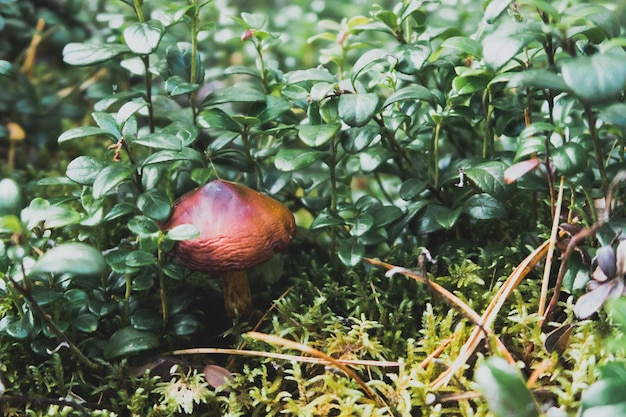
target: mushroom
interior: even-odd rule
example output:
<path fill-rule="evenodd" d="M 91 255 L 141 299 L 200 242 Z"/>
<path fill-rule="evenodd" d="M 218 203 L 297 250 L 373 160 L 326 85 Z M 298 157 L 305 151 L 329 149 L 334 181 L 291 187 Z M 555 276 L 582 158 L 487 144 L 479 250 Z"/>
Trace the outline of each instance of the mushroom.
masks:
<path fill-rule="evenodd" d="M 177 242 L 172 251 L 173 255 L 178 262 L 192 269 L 207 272 L 220 274 L 226 312 L 229 317 L 249 317 L 253 310 L 252 299 L 246 272 L 247 269 L 261 264 L 269 260 L 277 251 L 281 251 L 289 245 L 295 233 L 296 228 L 293 214 L 281 203 L 248 187 L 223 180 L 214 180 L 185 194 L 174 203 L 171 216 L 162 226 L 162 230 L 168 230 L 182 224 L 194 224 L 199 230 L 199 236 L 193 239 Z"/>

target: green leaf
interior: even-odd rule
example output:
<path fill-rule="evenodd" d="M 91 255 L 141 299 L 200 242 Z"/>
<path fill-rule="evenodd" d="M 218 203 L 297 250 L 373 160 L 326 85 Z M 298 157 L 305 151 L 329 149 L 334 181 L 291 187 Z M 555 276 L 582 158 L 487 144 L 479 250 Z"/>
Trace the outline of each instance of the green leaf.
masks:
<path fill-rule="evenodd" d="M 168 239 L 176 241 L 188 240 L 193 239 L 198 237 L 200 233 L 198 228 L 192 224 L 181 224 L 167 231 L 166 236 Z"/>
<path fill-rule="evenodd" d="M 70 320 L 70 325 L 80 331 L 87 333 L 92 333 L 96 331 L 98 327 L 98 318 L 94 315 L 90 313 L 85 313 L 71 319 Z"/>
<path fill-rule="evenodd" d="M 352 74 L 351 79 L 353 84 L 360 74 L 364 69 L 372 64 L 382 60 L 386 61 L 390 55 L 386 49 L 372 49 L 361 55 L 361 56 L 355 63 L 352 68 Z"/>
<path fill-rule="evenodd" d="M 553 150 L 550 155 L 551 161 L 559 173 L 559 174 L 569 176 L 583 171 L 587 168 L 588 162 L 588 155 L 585 149 L 580 144 L 572 142 L 569 142 Z"/>
<path fill-rule="evenodd" d="M 480 42 L 476 40 L 470 38 L 466 36 L 456 36 L 445 39 L 441 46 L 443 48 L 447 48 L 457 50 L 461 52 L 466 55 L 480 59 L 482 56 L 482 46 Z"/>
<path fill-rule="evenodd" d="M 164 221 L 170 216 L 170 200 L 165 194 L 157 190 L 150 190 L 141 194 L 137 199 L 137 207 L 141 210 L 143 214 L 157 221 Z"/>
<path fill-rule="evenodd" d="M 197 90 L 201 86 L 198 84 L 189 82 L 183 78 L 177 75 L 167 77 L 165 84 L 165 89 L 167 93 L 170 97 L 174 97 L 190 93 Z"/>
<path fill-rule="evenodd" d="M 354 127 L 358 127 L 363 126 L 369 122 L 377 110 L 379 101 L 378 95 L 371 93 L 365 94 L 342 94 L 339 99 L 339 105 L 338 109 L 340 118 L 348 125 Z"/>
<path fill-rule="evenodd" d="M 212 108 L 198 113 L 197 121 L 199 126 L 206 129 L 213 128 L 223 129 L 228 131 L 240 133 L 242 129 L 241 125 L 234 121 L 233 118 L 224 111 L 218 108 Z"/>
<path fill-rule="evenodd" d="M 159 346 L 159 341 L 154 333 L 146 331 L 138 330 L 132 327 L 124 327 L 115 332 L 107 342 L 104 347 L 104 359 L 111 359 L 130 355 L 145 351 Z"/>
<path fill-rule="evenodd" d="M 154 255 L 150 253 L 140 250 L 134 250 L 129 253 L 126 257 L 126 263 L 129 267 L 133 268 L 137 268 L 144 267 L 156 264 L 156 259 Z"/>
<path fill-rule="evenodd" d="M 146 216 L 142 215 L 136 215 L 129 221 L 128 226 L 129 230 L 134 233 L 141 237 L 149 237 L 159 231 L 159 227 L 157 223 L 152 219 Z"/>
<path fill-rule="evenodd" d="M 611 124 L 624 128 L 626 128 L 626 104 L 622 103 L 615 103 L 600 110 L 598 114 L 599 119 Z"/>
<path fill-rule="evenodd" d="M 131 143 L 137 144 L 155 149 L 164 150 L 178 151 L 182 151 L 183 145 L 180 138 L 176 135 L 162 132 L 158 132 L 156 133 L 150 133 L 136 139 Z"/>
<path fill-rule="evenodd" d="M 393 151 L 386 149 L 373 148 L 369 148 L 359 154 L 359 160 L 360 166 L 362 171 L 367 172 L 372 172 L 376 170 L 379 166 L 388 160 L 393 156 Z"/>
<path fill-rule="evenodd" d="M 138 330 L 150 330 L 157 329 L 161 326 L 163 322 L 161 314 L 155 310 L 151 309 L 139 309 L 131 315 L 130 321 L 133 327 Z"/>
<path fill-rule="evenodd" d="M 455 225 L 462 211 L 462 207 L 458 207 L 455 209 L 450 209 L 446 207 L 440 206 L 435 214 L 435 218 L 438 224 L 445 229 L 449 230 Z"/>
<path fill-rule="evenodd" d="M 135 23 L 128 26 L 123 33 L 124 39 L 130 50 L 136 54 L 145 55 L 152 53 L 157 49 L 164 32 L 163 24 L 157 20 L 151 20 L 141 23 Z"/>
<path fill-rule="evenodd" d="M 561 63 L 561 72 L 566 85 L 578 96 L 582 99 L 590 103 L 614 102 L 618 100 L 626 86 L 626 57 L 621 55 L 603 55 L 597 54 L 590 57 L 584 56 L 563 60 Z"/>
<path fill-rule="evenodd" d="M 361 244 L 357 242 L 350 240 L 343 240 L 340 244 L 338 250 L 338 256 L 341 261 L 345 265 L 349 267 L 353 267 L 360 263 L 363 258 L 365 254 L 365 247 Z"/>
<path fill-rule="evenodd" d="M 408 201 L 412 199 L 425 190 L 428 185 L 426 181 L 415 178 L 410 178 L 402 184 L 399 191 L 399 195 L 403 200 Z"/>
<path fill-rule="evenodd" d="M 544 69 L 530 69 L 514 74 L 508 82 L 508 88 L 524 88 L 549 89 L 559 91 L 568 91 L 569 89 L 562 77 L 552 71 Z"/>
<path fill-rule="evenodd" d="M 491 357 L 483 365 L 479 366 L 476 372 L 475 378 L 483 395 L 486 399 L 489 405 L 490 410 L 498 417 L 539 417 L 539 412 L 533 396 L 524 383 L 518 370 L 503 359 L 496 357 Z"/>
<path fill-rule="evenodd" d="M 110 137 L 114 139 L 118 138 L 106 130 L 99 127 L 91 126 L 81 126 L 83 127 L 74 128 L 64 132 L 58 138 L 58 143 L 60 144 L 70 140 L 80 138 L 93 136 L 100 135 L 105 135 Z"/>
<path fill-rule="evenodd" d="M 106 61 L 116 56 L 129 51 L 129 50 L 125 45 L 119 44 L 96 44 L 74 43 L 68 43 L 63 49 L 63 61 L 71 65 L 80 66 L 92 65 Z"/>
<path fill-rule="evenodd" d="M 20 212 L 23 206 L 23 201 L 22 192 L 17 182 L 9 178 L 0 179 L 0 216 L 11 215 L 19 215 Z"/>
<path fill-rule="evenodd" d="M 463 206 L 463 212 L 467 213 L 472 219 L 481 220 L 487 220 L 501 218 L 505 217 L 507 213 L 506 209 L 503 204 L 503 203 L 497 200 L 489 194 L 484 193 L 474 195 L 467 199 Z"/>
<path fill-rule="evenodd" d="M 194 333 L 202 326 L 198 320 L 194 315 L 188 314 L 177 314 L 172 316 L 168 322 L 167 330 L 168 334 L 178 336 L 185 336 Z"/>
<path fill-rule="evenodd" d="M 115 118 L 115 124 L 118 126 L 122 126 L 137 112 L 142 108 L 147 107 L 147 103 L 142 99 L 129 101 L 123 104 L 118 111 Z"/>
<path fill-rule="evenodd" d="M 485 90 L 487 86 L 492 79 L 492 74 L 487 71 L 481 71 L 479 74 L 474 71 L 467 71 L 454 78 L 452 83 L 456 94 L 460 95 L 471 94 Z"/>
<path fill-rule="evenodd" d="M 385 108 L 392 104 L 397 102 L 412 101 L 419 101 L 434 102 L 434 96 L 429 89 L 423 86 L 419 85 L 410 85 L 412 86 L 405 87 L 397 91 L 387 98 L 382 107 Z"/>
<path fill-rule="evenodd" d="M 295 149 L 281 148 L 275 158 L 274 163 L 277 169 L 287 172 L 299 170 L 305 168 L 314 164 L 315 162 L 320 161 L 326 158 L 326 152 L 306 149 Z"/>
<path fill-rule="evenodd" d="M 136 208 L 133 204 L 126 202 L 120 202 L 111 208 L 106 214 L 103 220 L 106 221 L 110 221 L 126 215 L 134 212 Z"/>
<path fill-rule="evenodd" d="M 490 24 L 494 22 L 509 6 L 512 0 L 490 0 L 485 10 L 484 16 L 485 22 Z"/>
<path fill-rule="evenodd" d="M 355 154 L 366 148 L 375 139 L 380 136 L 380 128 L 376 126 L 364 126 L 362 127 L 351 127 L 342 131 L 340 137 L 342 146 L 347 153 Z"/>
<path fill-rule="evenodd" d="M 128 164 L 118 162 L 107 166 L 99 172 L 94 181 L 93 186 L 93 194 L 94 198 L 99 199 L 105 196 L 108 192 L 112 190 L 120 184 L 130 178 L 134 172 L 133 167 Z"/>
<path fill-rule="evenodd" d="M 93 247 L 83 243 L 66 243 L 55 247 L 43 254 L 34 264 L 29 275 L 37 275 L 43 273 L 81 275 L 100 275 L 104 273 L 106 269 L 106 263 L 104 258 L 100 252 Z"/>
<path fill-rule="evenodd" d="M 120 138 L 122 136 L 120 132 L 115 118 L 112 114 L 104 112 L 93 112 L 92 117 L 98 126 L 108 132 L 110 136 L 116 139 Z"/>
<path fill-rule="evenodd" d="M 12 64 L 8 61 L 4 60 L 0 60 L 0 75 L 8 77 L 10 75 L 12 68 Z"/>
<path fill-rule="evenodd" d="M 487 35 L 482 41 L 483 57 L 488 67 L 494 71 L 499 69 L 507 63 L 520 52 L 522 48 L 539 39 L 543 36 L 541 25 L 537 22 L 530 22 L 526 23 L 507 21 L 503 21 L 494 32 Z"/>
<path fill-rule="evenodd" d="M 105 163 L 89 156 L 79 156 L 70 162 L 67 167 L 66 174 L 68 178 L 77 183 L 83 185 L 93 185 L 94 182 L 100 171 L 105 167 Z"/>
<path fill-rule="evenodd" d="M 341 126 L 340 124 L 326 124 L 324 125 L 301 125 L 297 127 L 300 139 L 307 145 L 311 147 L 317 147 L 325 144 L 335 135 Z"/>
<path fill-rule="evenodd" d="M 21 219 L 28 231 L 31 230 L 43 222 L 44 229 L 54 228 L 58 228 L 77 223 L 81 221 L 81 214 L 72 209 L 62 205 L 52 205 L 46 200 L 36 196 L 27 207 L 21 211 Z"/>
<path fill-rule="evenodd" d="M 421 42 L 415 42 L 408 45 L 402 45 L 395 50 L 393 54 L 398 60 L 395 66 L 396 70 L 404 74 L 411 75 L 416 74 L 423 66 L 429 58 L 431 50 L 429 44 Z"/>
<path fill-rule="evenodd" d="M 354 218 L 346 219 L 345 223 L 351 227 L 350 232 L 351 236 L 359 237 L 361 236 L 372 228 L 374 224 L 374 217 L 371 215 L 366 213 L 362 213 Z"/>
<path fill-rule="evenodd" d="M 142 162 L 141 166 L 144 167 L 153 164 L 163 163 L 177 161 L 190 161 L 200 163 L 202 162 L 202 154 L 194 149 L 184 147 L 181 151 L 163 150 L 156 152 L 148 157 Z"/>
<path fill-rule="evenodd" d="M 192 48 L 191 43 L 185 42 L 179 42 L 174 45 L 169 46 L 166 50 L 166 60 L 168 75 L 167 79 L 172 76 L 177 76 L 186 82 L 191 82 L 191 70 Z M 200 82 L 204 80 L 204 68 L 200 54 L 196 54 L 196 66 L 195 81 Z"/>
<path fill-rule="evenodd" d="M 327 207 L 323 209 L 313 221 L 308 229 L 313 230 L 334 226 L 343 225 L 345 224 L 345 220 L 340 216 L 336 213 L 330 210 L 331 209 Z"/>
<path fill-rule="evenodd" d="M 337 81 L 336 77 L 331 74 L 326 68 L 311 68 L 313 69 L 302 70 L 298 70 L 290 72 L 285 74 L 286 84 L 294 84 L 302 82 L 324 82 L 333 83 Z"/>
<path fill-rule="evenodd" d="M 220 104 L 238 102 L 248 103 L 263 102 L 267 101 L 264 93 L 254 88 L 247 86 L 233 86 L 231 87 L 226 87 L 215 90 L 205 97 L 201 104 L 201 108 L 206 108 Z"/>
<path fill-rule="evenodd" d="M 509 199 L 512 189 L 504 182 L 504 173 L 507 167 L 506 163 L 499 161 L 489 161 L 487 162 L 483 162 L 465 170 L 465 175 L 477 186 L 483 191 L 501 200 Z"/>

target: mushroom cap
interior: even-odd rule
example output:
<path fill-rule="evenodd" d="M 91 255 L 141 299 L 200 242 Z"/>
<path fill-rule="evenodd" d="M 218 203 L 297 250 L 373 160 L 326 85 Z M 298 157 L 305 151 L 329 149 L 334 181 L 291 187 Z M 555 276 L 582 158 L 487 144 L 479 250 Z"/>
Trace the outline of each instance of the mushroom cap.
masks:
<path fill-rule="evenodd" d="M 199 229 L 200 234 L 198 238 L 177 242 L 172 252 L 178 262 L 192 269 L 209 272 L 219 272 L 244 270 L 266 262 L 277 252 L 287 247 L 295 234 L 296 227 L 293 214 L 281 203 L 248 187 L 223 180 L 215 180 L 185 194 L 174 203 L 171 217 L 161 226 L 164 231 L 182 224 L 193 224 Z"/>

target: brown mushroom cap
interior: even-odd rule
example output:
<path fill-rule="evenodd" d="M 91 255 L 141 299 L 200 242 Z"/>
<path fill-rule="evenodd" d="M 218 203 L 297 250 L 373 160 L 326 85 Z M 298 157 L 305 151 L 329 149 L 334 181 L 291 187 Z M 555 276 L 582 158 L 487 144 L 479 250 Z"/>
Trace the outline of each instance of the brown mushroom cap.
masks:
<path fill-rule="evenodd" d="M 256 266 L 268 260 L 277 252 L 286 248 L 295 234 L 296 227 L 293 214 L 279 202 L 248 187 L 223 180 L 215 180 L 184 195 L 174 203 L 171 218 L 161 226 L 164 231 L 182 224 L 193 224 L 200 230 L 200 236 L 194 239 L 178 242 L 173 250 L 173 254 L 180 263 L 192 269 L 209 272 L 218 272 L 242 270 Z"/>

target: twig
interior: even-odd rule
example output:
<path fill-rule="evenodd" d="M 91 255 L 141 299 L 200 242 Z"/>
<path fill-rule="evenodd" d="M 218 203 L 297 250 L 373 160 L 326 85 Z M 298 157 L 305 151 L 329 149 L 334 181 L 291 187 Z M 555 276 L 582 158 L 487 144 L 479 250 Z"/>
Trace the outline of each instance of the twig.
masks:
<path fill-rule="evenodd" d="M 59 341 L 67 343 L 71 352 L 73 353 L 78 360 L 92 369 L 98 369 L 102 366 L 88 359 L 67 337 L 56 325 L 51 318 L 34 299 L 29 291 L 23 287 L 16 281 L 12 277 L 8 276 L 8 278 L 14 287 L 29 303 L 31 307 L 35 312 L 38 315 L 43 319 L 49 328 L 56 336 Z"/>

